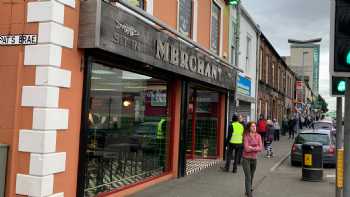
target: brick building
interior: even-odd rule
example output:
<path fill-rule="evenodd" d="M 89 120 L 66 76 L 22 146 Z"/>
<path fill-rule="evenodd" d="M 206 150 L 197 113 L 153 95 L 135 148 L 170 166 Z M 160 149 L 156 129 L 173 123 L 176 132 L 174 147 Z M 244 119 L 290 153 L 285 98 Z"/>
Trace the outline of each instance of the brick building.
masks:
<path fill-rule="evenodd" d="M 157 183 L 186 175 L 199 169 L 194 167 L 201 165 L 209 166 L 223 158 L 226 127 L 226 110 L 229 103 L 228 94 L 235 91 L 237 68 L 228 62 L 230 10 L 223 0 L 130 0 L 114 1 L 90 0 L 84 1 L 74 0 L 22 1 L 0 0 L 0 32 L 2 36 L 0 48 L 0 78 L 5 82 L 0 84 L 2 92 L 0 107 L 3 112 L 0 116 L 0 143 L 9 145 L 6 175 L 5 196 L 23 195 L 28 196 L 82 197 L 93 196 L 125 196 Z M 31 42 L 22 42 L 18 35 L 29 35 Z"/>
<path fill-rule="evenodd" d="M 272 45 L 265 36 L 263 33 L 260 37 L 259 62 L 259 73 L 258 100 L 258 114 L 263 114 L 267 118 L 275 118 L 282 122 L 283 115 L 289 115 L 294 107 L 293 103 L 295 95 L 295 85 L 296 77 L 294 72 L 290 69 L 282 58 L 277 52 Z"/>

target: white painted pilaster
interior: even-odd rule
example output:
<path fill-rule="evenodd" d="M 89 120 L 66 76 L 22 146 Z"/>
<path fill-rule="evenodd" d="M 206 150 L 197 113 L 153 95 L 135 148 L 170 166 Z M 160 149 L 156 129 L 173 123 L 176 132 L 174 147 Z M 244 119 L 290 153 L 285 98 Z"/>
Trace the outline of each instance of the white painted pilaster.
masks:
<path fill-rule="evenodd" d="M 38 153 L 51 153 L 56 151 L 56 131 L 42 131 L 24 130 L 20 130 L 19 137 L 19 151 L 25 152 Z"/>
<path fill-rule="evenodd" d="M 64 129 L 68 129 L 68 117 L 69 111 L 66 109 L 60 109 L 40 108 L 34 108 L 33 113 L 33 129 L 44 130 L 56 130 L 60 129 L 60 130 Z"/>
<path fill-rule="evenodd" d="M 59 89 L 58 87 L 54 87 L 34 86 L 23 86 L 22 89 L 22 106 L 33 107 L 46 107 L 50 108 L 54 107 L 58 107 L 59 97 Z"/>
<path fill-rule="evenodd" d="M 61 46 L 57 46 L 52 44 L 40 44 L 36 45 L 29 45 L 25 46 L 24 63 L 24 65 L 43 65 L 59 67 L 61 66 L 62 50 Z"/>
<path fill-rule="evenodd" d="M 66 152 L 62 152 L 60 153 L 39 154 L 32 153 L 30 157 L 30 164 L 29 173 L 30 175 L 43 176 L 61 172 L 65 170 Z"/>
<path fill-rule="evenodd" d="M 41 177 L 28 175 L 21 174 L 17 174 L 16 181 L 16 193 L 22 195 L 26 195 L 36 197 L 42 197 L 50 195 L 53 193 L 53 187 L 54 179 L 53 175 L 45 176 L 39 176 Z"/>

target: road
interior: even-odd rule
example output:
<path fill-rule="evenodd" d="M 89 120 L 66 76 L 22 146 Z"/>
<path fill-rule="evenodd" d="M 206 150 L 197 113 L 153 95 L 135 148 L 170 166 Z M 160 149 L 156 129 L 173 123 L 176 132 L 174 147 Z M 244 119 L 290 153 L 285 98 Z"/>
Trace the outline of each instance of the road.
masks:
<path fill-rule="evenodd" d="M 301 167 L 294 167 L 290 166 L 289 155 L 292 140 L 287 139 L 287 137 L 282 137 L 281 141 L 273 144 L 275 156 L 269 159 L 260 154 L 258 161 L 258 165 L 254 182 L 254 197 L 333 197 L 335 192 L 334 177 L 335 173 L 335 169 L 325 169 L 324 172 L 325 177 L 323 182 L 307 182 L 301 181 Z M 237 174 L 222 172 L 219 167 L 224 163 L 202 171 L 196 174 L 162 183 L 132 195 L 132 197 L 191 197 L 195 196 L 206 197 L 244 197 L 244 176 L 242 168 L 240 166 Z"/>
<path fill-rule="evenodd" d="M 321 182 L 311 182 L 301 181 L 301 167 L 293 167 L 290 165 L 289 156 L 277 169 L 267 175 L 261 183 L 257 186 L 256 193 L 258 197 L 284 196 L 293 197 L 335 197 L 335 169 L 333 168 L 324 169 L 324 180 Z"/>

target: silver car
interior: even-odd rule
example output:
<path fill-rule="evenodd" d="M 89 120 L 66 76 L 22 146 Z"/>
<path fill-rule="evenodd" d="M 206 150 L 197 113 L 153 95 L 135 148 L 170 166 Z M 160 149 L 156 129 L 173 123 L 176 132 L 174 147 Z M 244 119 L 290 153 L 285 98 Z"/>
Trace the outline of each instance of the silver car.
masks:
<path fill-rule="evenodd" d="M 335 139 L 334 137 L 329 130 L 316 129 L 317 130 L 305 130 L 299 133 L 295 139 L 291 149 L 291 165 L 294 166 L 300 165 L 302 162 L 302 144 L 309 142 L 317 142 L 322 144 L 323 146 L 323 163 L 324 165 L 328 165 L 335 166 L 336 162 L 336 156 Z"/>

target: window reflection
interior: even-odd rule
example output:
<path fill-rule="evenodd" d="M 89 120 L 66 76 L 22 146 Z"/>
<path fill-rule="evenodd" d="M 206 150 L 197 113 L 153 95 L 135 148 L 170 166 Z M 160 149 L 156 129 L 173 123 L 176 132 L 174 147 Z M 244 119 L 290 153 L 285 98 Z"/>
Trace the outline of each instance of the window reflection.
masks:
<path fill-rule="evenodd" d="M 90 96 L 89 101 L 88 128 L 87 161 L 85 189 L 85 196 L 96 196 L 99 192 L 104 192 L 144 180 L 151 177 L 158 176 L 167 170 L 168 140 L 168 136 L 167 85 L 165 81 L 159 80 L 151 77 L 122 70 L 108 67 L 98 64 L 93 64 L 92 68 Z"/>
<path fill-rule="evenodd" d="M 132 5 L 140 8 L 144 10 L 145 10 L 145 5 L 144 0 L 122 0 L 125 1 Z"/>

